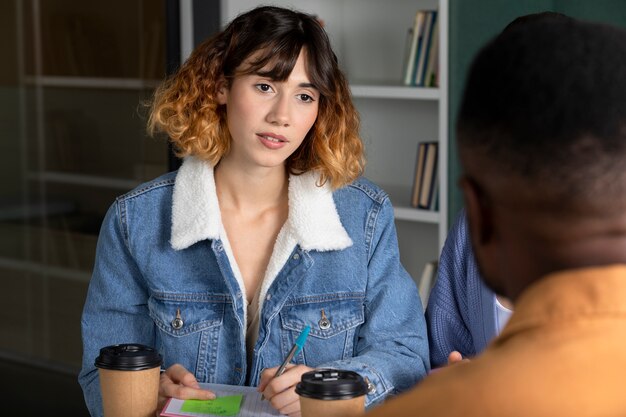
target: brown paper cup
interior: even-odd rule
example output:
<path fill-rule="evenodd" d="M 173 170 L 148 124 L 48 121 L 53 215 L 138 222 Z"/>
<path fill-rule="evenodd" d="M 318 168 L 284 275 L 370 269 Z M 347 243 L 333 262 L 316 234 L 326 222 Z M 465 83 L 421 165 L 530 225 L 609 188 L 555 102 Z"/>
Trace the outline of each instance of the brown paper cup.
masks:
<path fill-rule="evenodd" d="M 296 387 L 296 392 L 300 397 L 300 404 L 302 417 L 352 417 L 364 415 L 365 410 L 365 396 L 367 392 L 367 385 L 361 376 L 355 372 L 329 369 L 309 372 L 302 375 L 301 380 Z"/>
<path fill-rule="evenodd" d="M 104 414 L 105 417 L 154 417 L 157 410 L 158 394 L 160 375 L 161 356 L 153 349 L 146 346 L 134 344 L 125 344 L 109 346 L 101 349 L 100 355 L 96 360 L 99 374 Z"/>
<path fill-rule="evenodd" d="M 317 417 L 321 416 L 328 417 L 350 417 L 363 416 L 365 409 L 364 405 L 365 401 L 365 396 L 361 396 L 350 399 L 342 400 L 321 400 L 303 397 L 300 398 L 301 413 L 302 417 Z"/>

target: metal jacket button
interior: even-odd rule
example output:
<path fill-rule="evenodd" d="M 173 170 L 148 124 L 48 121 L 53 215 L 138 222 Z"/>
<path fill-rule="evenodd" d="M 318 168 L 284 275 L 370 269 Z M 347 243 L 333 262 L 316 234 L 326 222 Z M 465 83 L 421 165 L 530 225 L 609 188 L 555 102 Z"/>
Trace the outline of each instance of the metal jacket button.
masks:
<path fill-rule="evenodd" d="M 374 384 L 370 381 L 368 377 L 364 377 L 364 380 L 366 384 L 368 392 L 368 394 L 375 394 L 376 392 L 376 388 Z"/>
<path fill-rule="evenodd" d="M 180 309 L 177 309 L 176 317 L 172 320 L 171 324 L 174 329 L 177 330 L 181 329 L 183 327 L 184 321 L 183 321 L 180 313 Z"/>
<path fill-rule="evenodd" d="M 322 330 L 326 330 L 330 328 L 331 327 L 331 323 L 326 316 L 324 311 L 322 308 L 321 313 L 321 318 L 318 322 L 319 328 Z"/>

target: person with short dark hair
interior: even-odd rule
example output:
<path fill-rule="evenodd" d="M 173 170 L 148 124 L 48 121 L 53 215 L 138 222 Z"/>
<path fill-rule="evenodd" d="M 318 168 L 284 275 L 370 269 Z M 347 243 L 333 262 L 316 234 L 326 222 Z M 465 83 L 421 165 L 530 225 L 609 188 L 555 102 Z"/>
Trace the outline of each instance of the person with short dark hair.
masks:
<path fill-rule="evenodd" d="M 436 368 L 474 357 L 483 351 L 493 339 L 500 333 L 512 314 L 512 305 L 510 300 L 501 295 L 497 295 L 483 282 L 471 245 L 465 210 L 461 210 L 449 232 L 440 256 L 437 280 L 430 294 L 426 311 L 431 363 L 432 368 Z M 569 19 L 567 15 L 552 11 L 543 11 L 517 17 L 503 28 L 503 33 L 529 22 L 543 21 L 548 22 Z"/>
<path fill-rule="evenodd" d="M 426 311 L 431 367 L 436 368 L 465 359 L 470 359 L 482 352 L 501 331 L 509 319 L 512 312 L 510 301 L 502 296 L 497 296 L 482 280 L 471 245 L 466 213 L 462 209 L 448 234 L 440 256 L 436 282 L 431 290 Z"/>
<path fill-rule="evenodd" d="M 472 245 L 482 276 L 489 287 L 514 301 L 515 311 L 502 332 L 482 354 L 472 360 L 444 368 L 421 382 L 415 389 L 372 411 L 371 416 L 619 416 L 626 415 L 624 384 L 626 329 L 626 136 L 626 31 L 612 26 L 567 18 L 549 21 L 529 21 L 505 31 L 486 45 L 474 60 L 468 76 L 456 127 L 463 173 L 460 182 L 464 197 Z"/>
<path fill-rule="evenodd" d="M 155 347 L 162 354 L 165 368 L 160 381 L 159 401 L 162 405 L 168 397 L 206 399 L 215 397 L 209 390 L 200 389 L 199 382 L 257 386 L 272 406 L 283 414 L 298 416 L 301 410 L 295 388 L 303 373 L 321 366 L 356 371 L 369 381 L 366 406 L 413 386 L 429 369 L 426 329 L 416 285 L 400 263 L 393 209 L 387 193 L 361 176 L 364 168 L 363 145 L 359 136 L 359 118 L 326 32 L 314 16 L 279 7 L 258 7 L 237 17 L 222 31 L 197 47 L 180 69 L 158 89 L 153 100 L 149 124 L 150 132 L 165 132 L 184 161 L 180 169 L 144 184 L 116 199 L 106 215 L 99 236 L 95 264 L 82 317 L 83 366 L 79 379 L 92 416 L 102 415 L 98 376 L 93 363 L 101 347 L 121 343 L 139 343 Z M 307 326 L 311 329 L 306 343 L 282 376 L 273 377 L 297 338 Z"/>

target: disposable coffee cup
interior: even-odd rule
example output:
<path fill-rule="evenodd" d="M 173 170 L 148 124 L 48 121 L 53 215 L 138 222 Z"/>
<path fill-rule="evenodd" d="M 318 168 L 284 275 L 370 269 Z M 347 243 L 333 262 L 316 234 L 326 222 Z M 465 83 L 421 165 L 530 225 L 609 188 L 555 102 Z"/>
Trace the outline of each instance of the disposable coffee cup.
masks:
<path fill-rule="evenodd" d="M 105 347 L 100 350 L 100 354 L 95 361 L 95 366 L 98 368 L 103 405 L 104 417 L 154 417 L 157 409 L 159 383 L 162 358 L 153 348 L 139 344 L 120 344 Z"/>
<path fill-rule="evenodd" d="M 295 391 L 300 397 L 301 413 L 303 417 L 352 417 L 364 414 L 365 408 L 365 396 L 367 392 L 367 385 L 364 380 L 358 373 L 351 371 L 329 369 L 325 370 L 311 371 L 302 375 L 301 380 L 297 385 Z"/>

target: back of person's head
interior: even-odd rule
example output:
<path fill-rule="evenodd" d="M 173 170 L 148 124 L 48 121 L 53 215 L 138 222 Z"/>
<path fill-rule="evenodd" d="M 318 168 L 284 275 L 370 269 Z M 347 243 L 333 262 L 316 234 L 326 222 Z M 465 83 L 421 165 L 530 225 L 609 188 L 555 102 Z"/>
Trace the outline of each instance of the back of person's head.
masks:
<path fill-rule="evenodd" d="M 549 21 L 557 19 L 571 19 L 570 17 L 564 14 L 559 12 L 549 11 L 540 12 L 519 16 L 512 21 L 504 28 L 502 32 L 504 33 L 515 27 L 526 24 L 533 21 Z"/>
<path fill-rule="evenodd" d="M 626 262 L 626 53 L 626 31 L 606 25 L 582 21 L 556 14 L 542 14 L 519 20 L 509 26 L 478 53 L 471 67 L 457 120 L 457 137 L 464 173 L 461 179 L 475 254 L 484 279 L 492 289 L 515 300 L 527 286 L 549 273 L 569 269 Z"/>
<path fill-rule="evenodd" d="M 261 6 L 239 15 L 220 32 L 199 45 L 176 73 L 156 91 L 152 106 L 148 129 L 151 134 L 160 131 L 167 133 L 178 156 L 195 155 L 216 165 L 229 150 L 231 140 L 226 121 L 226 106 L 218 104 L 215 93 L 223 78 L 229 87 L 236 76 L 257 73 L 276 81 L 285 81 L 291 73 L 301 52 L 305 53 L 306 72 L 311 82 L 320 92 L 317 120 L 300 147 L 287 161 L 287 167 L 293 174 L 314 170 L 318 171 L 322 182 L 329 181 L 334 188 L 345 185 L 362 173 L 364 167 L 363 146 L 359 136 L 359 117 L 352 103 L 348 82 L 339 67 L 337 59 L 325 30 L 315 16 L 289 9 L 271 6 Z"/>
<path fill-rule="evenodd" d="M 565 208 L 599 206 L 604 210 L 613 207 L 624 208 L 626 191 L 626 77 L 626 31 L 606 25 L 581 21 L 555 13 L 543 13 L 517 19 L 479 53 L 471 67 L 457 122 L 458 141 L 461 148 L 474 153 L 479 152 L 488 158 L 495 174 L 504 178 L 511 175 L 523 178 L 528 183 L 537 184 L 536 193 L 542 193 L 547 200 Z"/>

